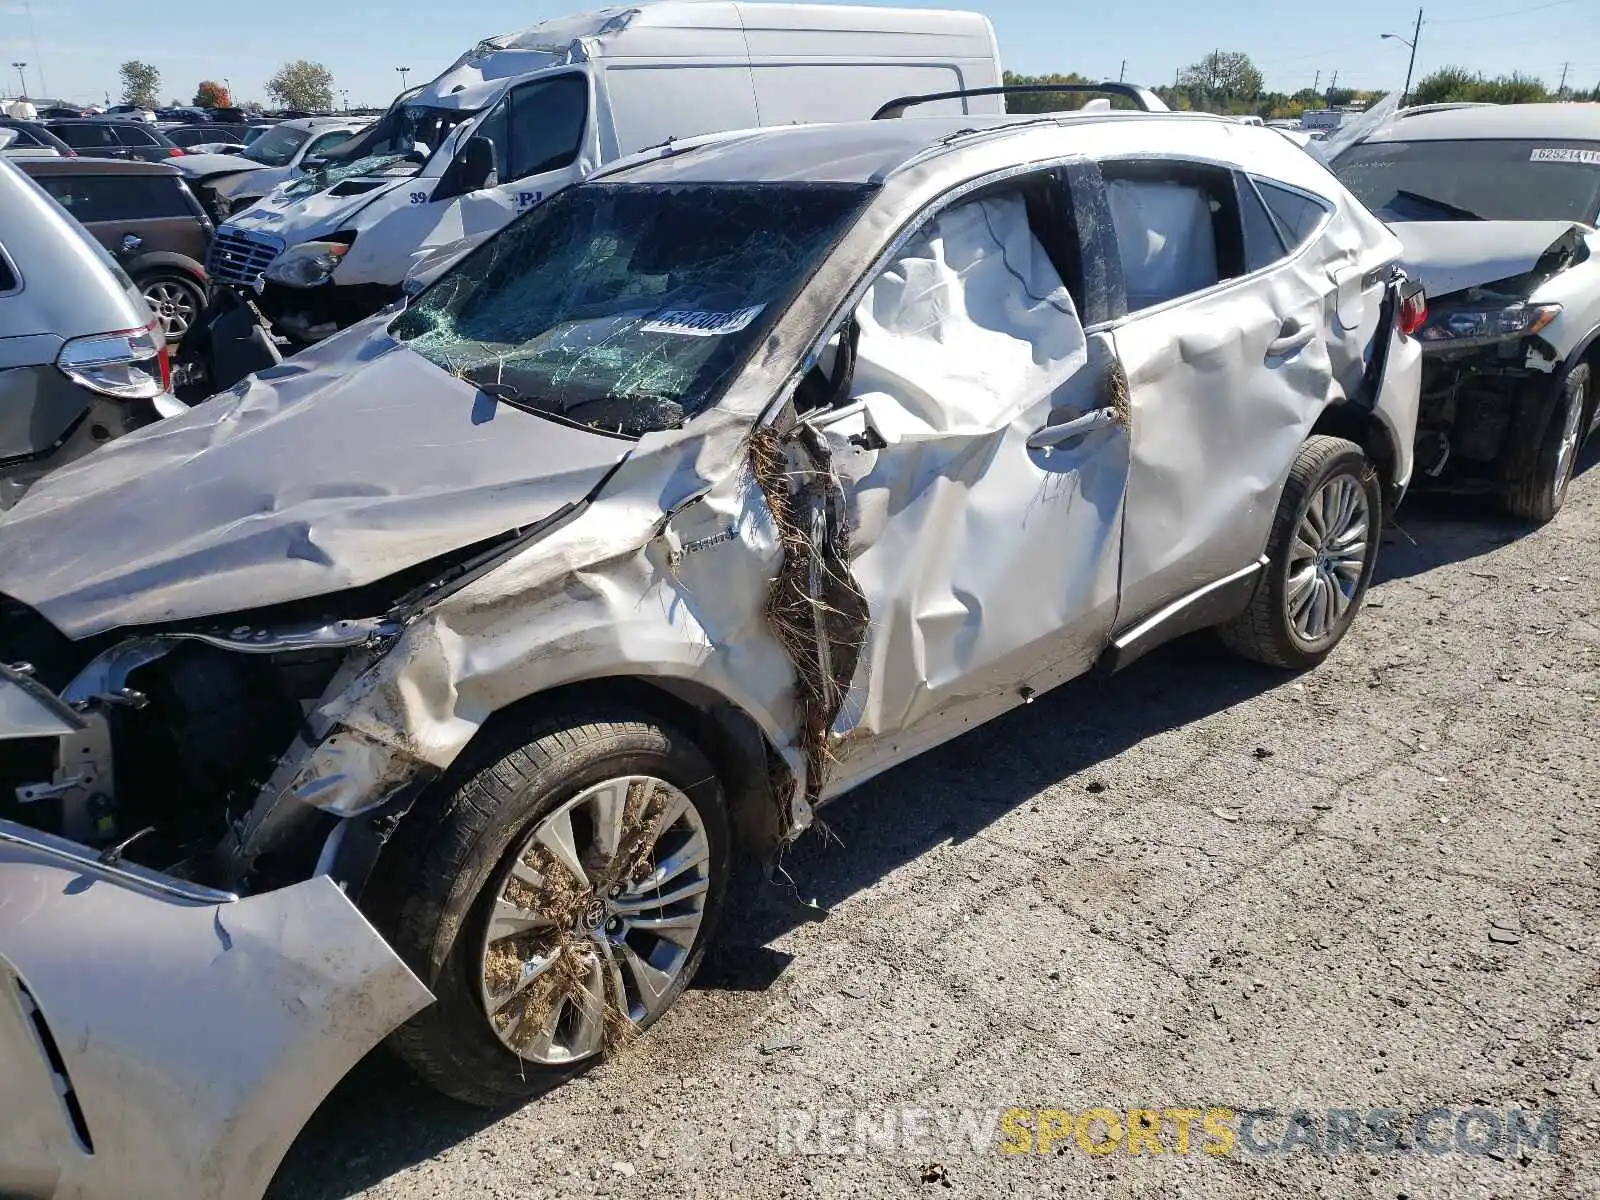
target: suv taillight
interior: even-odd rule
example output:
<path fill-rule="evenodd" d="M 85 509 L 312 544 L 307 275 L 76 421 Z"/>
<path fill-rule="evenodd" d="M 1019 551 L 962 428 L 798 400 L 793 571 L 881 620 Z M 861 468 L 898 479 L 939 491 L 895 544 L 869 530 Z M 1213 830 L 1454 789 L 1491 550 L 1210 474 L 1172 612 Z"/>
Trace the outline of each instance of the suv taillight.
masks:
<path fill-rule="evenodd" d="M 163 394 L 170 385 L 170 363 L 167 348 L 158 326 L 153 325 L 142 328 L 68 340 L 58 356 L 57 365 L 74 382 L 97 393 L 121 399 L 148 399 Z"/>
<path fill-rule="evenodd" d="M 1418 284 L 1410 293 L 1401 295 L 1398 316 L 1399 331 L 1404 335 L 1413 337 L 1426 321 L 1428 313 L 1424 289 Z"/>

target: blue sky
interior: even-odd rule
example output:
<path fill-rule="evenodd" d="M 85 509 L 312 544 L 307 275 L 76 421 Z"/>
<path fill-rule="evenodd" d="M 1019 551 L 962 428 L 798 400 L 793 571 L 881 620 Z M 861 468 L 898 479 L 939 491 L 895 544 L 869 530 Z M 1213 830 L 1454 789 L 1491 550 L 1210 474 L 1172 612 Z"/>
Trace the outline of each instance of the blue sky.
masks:
<path fill-rule="evenodd" d="M 32 34 L 22 0 L 0 0 L 0 66 L 8 95 L 17 89 L 16 72 L 2 64 L 26 59 L 29 92 L 97 101 L 118 90 L 117 64 L 140 57 L 162 70 L 164 98 L 189 98 L 202 77 L 231 78 L 236 99 L 265 99 L 263 82 L 286 60 L 303 57 L 326 63 L 353 103 L 385 104 L 397 89 L 396 64 L 412 67 L 412 83 L 430 78 L 479 38 L 520 28 L 546 17 L 589 7 L 584 0 L 480 0 L 466 5 L 427 0 L 336 2 L 299 0 L 247 3 L 188 0 L 133 5 L 124 0 L 31 0 Z M 1245 51 L 1260 65 L 1270 88 L 1290 91 L 1311 85 L 1320 70 L 1324 88 L 1336 70 L 1341 86 L 1397 87 L 1405 78 L 1406 47 L 1378 36 L 1384 32 L 1410 33 L 1417 8 L 1376 0 L 1344 0 L 1321 5 L 1242 0 L 1149 0 L 1110 4 L 1065 3 L 1061 0 L 988 0 L 984 3 L 931 0 L 931 6 L 975 8 L 987 13 L 997 28 L 1003 60 L 1008 68 L 1030 72 L 1060 70 L 1115 77 L 1125 57 L 1129 80 L 1160 84 L 1213 48 Z M 1600 0 L 1442 0 L 1427 7 L 1417 63 L 1418 77 L 1447 62 L 1493 73 L 1517 70 L 1557 83 L 1564 60 L 1571 63 L 1569 83 L 1588 89 L 1600 82 Z"/>

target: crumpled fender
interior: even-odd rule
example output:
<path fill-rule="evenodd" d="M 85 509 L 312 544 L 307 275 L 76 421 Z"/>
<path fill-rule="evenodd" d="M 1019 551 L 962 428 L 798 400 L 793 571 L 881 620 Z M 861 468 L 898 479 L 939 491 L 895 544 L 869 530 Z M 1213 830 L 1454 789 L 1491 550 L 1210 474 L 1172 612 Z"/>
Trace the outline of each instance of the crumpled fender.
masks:
<path fill-rule="evenodd" d="M 0 1196 L 96 1199 L 114 1195 L 244 1200 L 261 1196 L 296 1134 L 339 1079 L 385 1035 L 433 1000 L 431 995 L 327 876 L 242 900 L 134 869 L 100 866 L 83 847 L 0 820 L 0 1112 Z"/>

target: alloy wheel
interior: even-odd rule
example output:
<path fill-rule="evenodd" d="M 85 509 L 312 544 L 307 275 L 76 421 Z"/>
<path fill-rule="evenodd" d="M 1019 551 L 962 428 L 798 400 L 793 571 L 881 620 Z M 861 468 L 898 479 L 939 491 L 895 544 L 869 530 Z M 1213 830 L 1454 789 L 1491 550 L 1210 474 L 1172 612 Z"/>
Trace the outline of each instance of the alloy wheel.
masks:
<path fill-rule="evenodd" d="M 198 315 L 197 304 L 192 294 L 180 284 L 159 279 L 147 285 L 143 292 L 144 297 L 161 324 L 168 342 L 177 342 L 186 334 Z"/>
<path fill-rule="evenodd" d="M 1313 494 L 1298 524 L 1290 551 L 1284 594 L 1289 622 L 1299 638 L 1308 643 L 1319 643 L 1332 633 L 1356 599 L 1370 548 L 1370 514 L 1366 492 L 1360 480 L 1349 474 L 1339 474 L 1325 481 Z"/>
<path fill-rule="evenodd" d="M 492 1030 L 505 1047 L 526 1060 L 544 1065 L 567 1065 L 595 1055 L 660 1015 L 686 967 L 705 916 L 710 887 L 711 853 L 705 822 L 685 792 L 652 776 L 624 776 L 589 787 L 540 820 L 516 852 L 489 911 L 481 955 L 480 993 Z"/>
<path fill-rule="evenodd" d="M 1586 384 L 1580 381 L 1569 394 L 1556 458 L 1554 476 L 1552 483 L 1552 499 L 1557 507 L 1561 504 L 1571 477 L 1582 436 L 1581 431 L 1582 419 L 1586 406 Z"/>

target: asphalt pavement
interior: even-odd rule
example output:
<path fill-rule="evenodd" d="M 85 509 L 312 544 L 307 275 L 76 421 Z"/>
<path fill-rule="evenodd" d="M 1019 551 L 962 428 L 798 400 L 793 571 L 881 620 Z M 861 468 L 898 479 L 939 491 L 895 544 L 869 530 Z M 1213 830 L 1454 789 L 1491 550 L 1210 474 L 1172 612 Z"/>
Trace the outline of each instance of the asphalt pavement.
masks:
<path fill-rule="evenodd" d="M 437 1097 L 380 1052 L 361 1066 L 318 1112 L 278 1173 L 274 1200 L 332 1197 L 805 1196 L 1408 1197 L 1600 1197 L 1600 452 L 1591 447 L 1565 511 L 1535 531 L 1473 501 L 1414 497 L 1387 538 L 1366 612 L 1324 667 L 1297 677 L 1243 664 L 1200 636 L 1163 649 L 1114 678 L 1081 680 L 880 778 L 834 806 L 786 863 L 800 895 L 828 909 L 823 920 L 749 871 L 737 884 L 718 948 L 676 1010 L 613 1061 L 512 1114 L 485 1114 Z M 1213 1115 L 1230 1133 L 1201 1136 Z"/>

